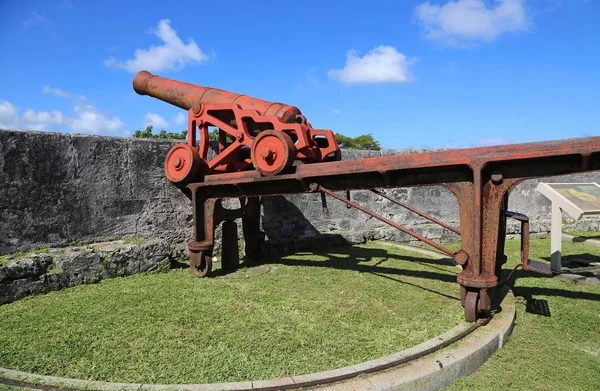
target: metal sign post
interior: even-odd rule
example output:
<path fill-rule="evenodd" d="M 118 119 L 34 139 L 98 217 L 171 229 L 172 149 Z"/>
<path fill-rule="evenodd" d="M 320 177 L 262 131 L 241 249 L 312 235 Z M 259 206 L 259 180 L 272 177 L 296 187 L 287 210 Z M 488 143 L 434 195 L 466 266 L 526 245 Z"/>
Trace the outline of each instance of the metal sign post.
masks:
<path fill-rule="evenodd" d="M 561 258 L 562 228 L 562 212 L 564 211 L 576 220 L 580 219 L 582 215 L 596 215 L 600 214 L 600 186 L 596 183 L 548 183 L 540 182 L 537 187 L 537 190 L 549 199 L 552 203 L 551 230 L 551 268 L 553 272 L 559 273 L 562 269 Z"/>

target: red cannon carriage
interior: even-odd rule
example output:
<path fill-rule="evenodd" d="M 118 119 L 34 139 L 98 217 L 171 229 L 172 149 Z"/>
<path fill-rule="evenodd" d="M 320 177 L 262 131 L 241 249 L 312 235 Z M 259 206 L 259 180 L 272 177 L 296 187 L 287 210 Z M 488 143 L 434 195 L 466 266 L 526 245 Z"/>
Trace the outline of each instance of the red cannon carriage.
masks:
<path fill-rule="evenodd" d="M 165 174 L 170 182 L 181 187 L 193 182 L 201 181 L 205 175 L 219 173 L 243 171 L 253 167 L 266 177 L 288 171 L 296 159 L 307 163 L 340 160 L 340 151 L 331 130 L 315 130 L 296 107 L 279 103 L 274 103 L 222 90 L 194 85 L 152 75 L 148 72 L 142 71 L 135 75 L 132 86 L 139 95 L 149 95 L 179 107 L 188 111 L 188 135 L 186 144 L 177 144 L 169 152 L 165 161 Z M 209 133 L 210 125 L 219 129 L 219 153 L 212 159 L 208 161 Z"/>

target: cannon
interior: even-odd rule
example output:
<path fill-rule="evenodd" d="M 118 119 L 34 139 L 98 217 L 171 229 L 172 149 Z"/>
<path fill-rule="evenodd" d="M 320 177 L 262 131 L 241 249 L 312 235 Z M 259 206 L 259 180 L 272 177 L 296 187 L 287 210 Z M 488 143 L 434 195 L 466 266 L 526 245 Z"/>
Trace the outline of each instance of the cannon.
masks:
<path fill-rule="evenodd" d="M 211 271 L 215 228 L 223 221 L 222 256 L 223 270 L 233 270 L 237 255 L 237 232 L 235 220 L 242 219 L 246 255 L 251 259 L 259 257 L 264 236 L 260 223 L 260 201 L 262 196 L 304 193 L 320 193 L 325 213 L 327 196 L 359 210 L 433 247 L 452 258 L 462 269 L 457 278 L 466 321 L 472 322 L 491 317 L 494 302 L 502 295 L 499 287 L 503 280 L 502 267 L 507 261 L 504 251 L 507 219 L 515 219 L 521 223 L 521 262 L 516 266 L 532 272 L 552 275 L 550 264 L 529 259 L 529 218 L 524 214 L 508 210 L 508 200 L 511 190 L 525 179 L 600 170 L 600 137 L 593 137 L 376 157 L 342 162 L 331 131 L 314 131 L 295 107 L 272 103 L 224 92 L 158 78 L 142 71 L 134 78 L 134 87 L 139 93 L 152 95 L 188 110 L 190 130 L 197 126 L 203 127 L 206 121 L 220 128 L 220 142 L 227 136 L 242 135 L 243 145 L 250 148 L 250 160 L 230 152 L 240 148 L 241 142 L 232 147 L 220 143 L 219 151 L 227 157 L 206 162 L 207 134 L 203 129 L 198 156 L 194 132 L 189 132 L 187 145 L 174 147 L 167 156 L 165 172 L 169 180 L 180 187 L 193 204 L 193 239 L 188 244 L 191 274 L 203 277 Z M 350 190 L 368 190 L 460 235 L 461 249 L 454 251 L 362 206 L 350 198 Z M 448 225 L 410 206 L 392 199 L 379 188 L 441 185 L 452 192 L 458 201 L 460 229 Z M 227 198 L 240 198 L 240 207 L 235 210 L 223 208 L 221 201 Z M 316 164 L 289 165 L 293 158 Z M 277 160 L 280 153 L 287 157 L 284 163 Z M 257 169 L 247 171 L 251 164 Z"/>
<path fill-rule="evenodd" d="M 314 129 L 297 107 L 284 104 L 271 102 L 214 88 L 204 87 L 160 77 L 143 70 L 136 74 L 133 80 L 134 90 L 141 95 L 149 95 L 188 111 L 188 120 L 187 143 L 176 144 L 168 153 L 165 160 L 165 174 L 169 181 L 175 185 L 181 187 L 193 182 L 202 180 L 205 175 L 246 170 L 252 167 L 266 177 L 288 171 L 296 159 L 308 163 L 340 160 L 340 151 L 331 130 Z M 210 126 L 218 128 L 218 155 L 212 159 L 208 160 L 209 136 Z"/>

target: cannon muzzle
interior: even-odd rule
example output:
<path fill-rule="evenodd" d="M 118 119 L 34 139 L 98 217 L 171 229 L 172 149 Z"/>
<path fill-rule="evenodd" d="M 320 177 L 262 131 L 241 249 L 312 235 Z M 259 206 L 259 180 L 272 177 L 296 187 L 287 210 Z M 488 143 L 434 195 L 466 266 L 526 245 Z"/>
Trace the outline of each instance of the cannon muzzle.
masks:
<path fill-rule="evenodd" d="M 141 95 L 148 95 L 186 110 L 190 110 L 196 102 L 201 105 L 211 104 L 235 103 L 243 109 L 253 109 L 265 116 L 276 116 L 286 123 L 295 123 L 297 115 L 301 115 L 300 110 L 296 107 L 280 103 L 275 103 L 219 89 L 195 85 L 153 75 L 146 71 L 140 71 L 135 76 L 133 80 L 133 87 L 136 92 Z"/>

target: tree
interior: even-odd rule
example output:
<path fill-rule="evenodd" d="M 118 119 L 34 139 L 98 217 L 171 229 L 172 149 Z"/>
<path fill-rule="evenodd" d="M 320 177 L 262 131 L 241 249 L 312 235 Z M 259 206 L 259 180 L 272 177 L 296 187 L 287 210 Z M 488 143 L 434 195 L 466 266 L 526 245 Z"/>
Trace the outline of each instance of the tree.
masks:
<path fill-rule="evenodd" d="M 153 125 L 148 125 L 144 131 L 139 130 L 135 130 L 133 137 L 136 138 L 143 138 L 166 139 L 174 139 L 185 140 L 187 135 L 187 130 L 183 130 L 181 133 L 177 133 L 167 132 L 165 130 L 161 130 L 158 134 L 153 134 Z"/>
<path fill-rule="evenodd" d="M 381 146 L 379 142 L 375 140 L 372 134 L 361 135 L 354 138 L 343 135 L 339 133 L 335 133 L 335 139 L 339 146 L 344 149 L 372 150 L 380 150 Z"/>
<path fill-rule="evenodd" d="M 213 128 L 213 129 L 209 131 L 209 141 L 214 141 L 218 142 L 219 140 L 219 129 L 217 128 Z"/>
<path fill-rule="evenodd" d="M 181 133 L 177 133 L 167 132 L 165 130 L 161 130 L 158 134 L 153 134 L 153 125 L 148 125 L 144 131 L 139 130 L 135 130 L 132 137 L 137 138 L 143 138 L 166 139 L 172 139 L 185 140 L 187 136 L 187 130 L 183 130 Z M 219 137 L 219 132 L 218 128 L 214 128 L 209 131 L 209 141 L 218 141 Z"/>

